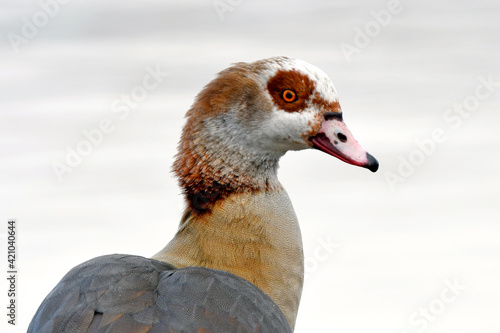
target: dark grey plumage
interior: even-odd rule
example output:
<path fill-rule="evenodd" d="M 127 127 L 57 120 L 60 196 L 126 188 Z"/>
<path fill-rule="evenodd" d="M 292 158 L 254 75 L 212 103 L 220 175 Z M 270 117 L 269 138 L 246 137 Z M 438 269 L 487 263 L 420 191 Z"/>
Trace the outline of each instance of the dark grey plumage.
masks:
<path fill-rule="evenodd" d="M 116 254 L 95 258 L 73 268 L 59 283 L 44 300 L 31 322 L 28 333 L 61 332 L 146 332 L 150 333 L 163 332 L 211 332 L 215 333 L 232 332 L 292 332 L 286 319 L 276 304 L 263 292 L 251 283 L 231 273 L 200 267 L 190 267 L 179 269 L 162 262 L 137 256 Z"/>

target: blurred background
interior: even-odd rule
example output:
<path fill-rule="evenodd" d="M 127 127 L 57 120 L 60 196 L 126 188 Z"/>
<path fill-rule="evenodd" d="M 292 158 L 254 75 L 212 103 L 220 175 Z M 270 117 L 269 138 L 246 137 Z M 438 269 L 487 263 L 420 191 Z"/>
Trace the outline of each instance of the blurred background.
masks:
<path fill-rule="evenodd" d="M 494 0 L 462 1 L 381 1 L 281 1 L 217 0 L 193 1 L 93 1 L 1 1 L 0 68 L 0 208 L 2 253 L 6 253 L 7 220 L 16 218 L 18 231 L 18 301 L 17 326 L 6 325 L 7 281 L 1 278 L 1 332 L 25 332 L 39 304 L 68 270 L 87 259 L 104 254 L 123 253 L 151 256 L 161 249 L 175 233 L 184 205 L 171 168 L 185 113 L 201 88 L 231 63 L 282 55 L 299 58 L 322 68 L 336 84 L 346 123 L 357 139 L 382 164 L 377 174 L 351 166 L 318 151 L 290 152 L 282 159 L 279 175 L 292 200 L 303 231 L 307 275 L 295 332 L 420 332 L 487 333 L 500 331 L 500 177 L 499 172 L 500 126 L 500 5 Z M 1 255 L 1 270 L 6 274 L 6 255 Z"/>

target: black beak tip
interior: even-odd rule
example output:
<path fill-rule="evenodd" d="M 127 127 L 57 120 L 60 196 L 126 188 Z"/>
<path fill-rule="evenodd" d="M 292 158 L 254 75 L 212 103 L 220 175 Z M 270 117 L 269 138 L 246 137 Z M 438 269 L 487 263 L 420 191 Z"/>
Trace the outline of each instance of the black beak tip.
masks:
<path fill-rule="evenodd" d="M 367 158 L 368 162 L 365 167 L 370 170 L 370 171 L 375 172 L 377 171 L 379 167 L 379 163 L 378 162 L 371 154 L 367 153 Z"/>

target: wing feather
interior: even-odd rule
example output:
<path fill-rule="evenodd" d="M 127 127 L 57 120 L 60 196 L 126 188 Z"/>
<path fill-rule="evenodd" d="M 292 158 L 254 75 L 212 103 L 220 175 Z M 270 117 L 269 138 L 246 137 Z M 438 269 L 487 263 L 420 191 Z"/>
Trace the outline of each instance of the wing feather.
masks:
<path fill-rule="evenodd" d="M 31 323 L 28 332 L 86 332 L 155 333 L 166 332 L 173 333 L 210 332 L 217 333 L 232 332 L 292 332 L 280 309 L 265 293 L 249 282 L 231 273 L 200 267 L 190 267 L 178 269 L 169 264 L 137 256 L 115 254 L 92 259 L 72 269 L 51 292 L 40 306 Z"/>

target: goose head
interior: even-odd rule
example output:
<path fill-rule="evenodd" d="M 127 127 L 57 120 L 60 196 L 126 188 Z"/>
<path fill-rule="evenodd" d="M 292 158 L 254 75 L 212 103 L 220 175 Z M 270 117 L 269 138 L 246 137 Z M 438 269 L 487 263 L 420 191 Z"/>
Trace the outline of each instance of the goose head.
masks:
<path fill-rule="evenodd" d="M 341 109 L 336 91 L 332 82 L 322 70 L 301 60 L 285 57 L 274 57 L 250 63 L 237 63 L 222 72 L 200 92 L 188 113 L 174 169 L 190 201 L 194 193 L 218 197 L 230 188 L 234 190 L 242 189 L 263 190 L 277 184 L 276 173 L 279 158 L 290 150 L 318 149 L 347 163 L 366 168 L 374 172 L 378 169 L 378 161 L 363 149 L 353 136 L 343 121 Z"/>

